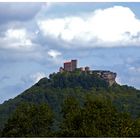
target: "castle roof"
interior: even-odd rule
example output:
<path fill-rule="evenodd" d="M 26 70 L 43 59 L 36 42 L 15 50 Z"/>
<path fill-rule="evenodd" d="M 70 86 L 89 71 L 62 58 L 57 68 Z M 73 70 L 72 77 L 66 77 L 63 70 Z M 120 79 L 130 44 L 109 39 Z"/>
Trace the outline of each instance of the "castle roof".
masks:
<path fill-rule="evenodd" d="M 64 64 L 71 63 L 70 61 L 66 61 L 65 63 L 64 61 Z"/>

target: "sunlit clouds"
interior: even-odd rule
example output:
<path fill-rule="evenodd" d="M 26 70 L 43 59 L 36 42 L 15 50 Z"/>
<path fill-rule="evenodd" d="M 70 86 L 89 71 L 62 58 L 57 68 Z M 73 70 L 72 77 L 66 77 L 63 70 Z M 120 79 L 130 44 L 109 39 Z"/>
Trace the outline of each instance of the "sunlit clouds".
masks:
<path fill-rule="evenodd" d="M 40 20 L 38 22 L 39 27 L 44 35 L 46 36 L 50 36 L 55 39 L 63 40 L 67 43 L 72 42 L 76 44 L 82 44 L 83 42 L 86 43 L 86 47 L 90 46 L 95 47 L 107 47 L 124 46 L 135 45 L 135 46 L 139 45 L 140 41 L 140 35 L 139 37 L 140 29 L 140 20 L 136 18 L 135 14 L 132 11 L 132 10 L 127 7 L 119 6 L 114 6 L 114 7 L 103 9 L 104 10 L 100 9 L 94 11 L 90 13 L 86 13 L 82 15 L 78 16 L 73 16 L 60 18 L 56 18 Z M 92 46 L 91 44 L 92 41 Z"/>

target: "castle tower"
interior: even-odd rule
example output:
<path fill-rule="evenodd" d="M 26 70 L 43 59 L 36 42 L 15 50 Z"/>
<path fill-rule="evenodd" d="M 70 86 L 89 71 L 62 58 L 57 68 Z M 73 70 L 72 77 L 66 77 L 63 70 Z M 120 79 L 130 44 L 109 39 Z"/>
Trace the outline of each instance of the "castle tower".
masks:
<path fill-rule="evenodd" d="M 71 62 L 65 62 L 64 65 L 64 70 L 67 71 L 72 71 L 72 66 Z"/>
<path fill-rule="evenodd" d="M 77 67 L 77 60 L 71 60 L 71 64 L 72 70 L 73 72 Z"/>
<path fill-rule="evenodd" d="M 67 71 L 74 71 L 77 67 L 77 60 L 72 60 L 68 62 L 65 62 L 64 65 L 64 70 Z"/>

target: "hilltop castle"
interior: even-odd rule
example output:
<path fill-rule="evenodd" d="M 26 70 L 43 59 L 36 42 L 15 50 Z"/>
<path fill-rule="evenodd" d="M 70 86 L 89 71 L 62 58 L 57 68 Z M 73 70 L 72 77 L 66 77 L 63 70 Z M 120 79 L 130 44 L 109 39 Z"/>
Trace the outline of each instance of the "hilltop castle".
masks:
<path fill-rule="evenodd" d="M 69 72 L 76 71 L 74 70 L 78 69 L 82 72 L 87 72 L 91 74 L 96 73 L 98 76 L 99 77 L 103 79 L 108 82 L 111 87 L 114 83 L 116 83 L 115 79 L 117 75 L 116 73 L 110 71 L 96 70 L 90 70 L 90 67 L 86 66 L 87 67 L 83 67 L 77 68 L 77 60 L 72 60 L 70 61 L 64 62 L 63 66 L 65 67 L 60 67 L 59 72 L 61 73 L 65 71 Z"/>

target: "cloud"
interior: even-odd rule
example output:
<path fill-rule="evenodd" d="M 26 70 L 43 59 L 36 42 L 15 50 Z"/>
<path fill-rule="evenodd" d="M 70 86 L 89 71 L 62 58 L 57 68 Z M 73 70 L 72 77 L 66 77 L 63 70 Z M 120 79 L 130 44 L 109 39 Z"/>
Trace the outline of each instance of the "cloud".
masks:
<path fill-rule="evenodd" d="M 61 55 L 61 52 L 54 50 L 49 50 L 48 53 L 48 55 L 52 57 L 53 58 L 55 58 Z"/>
<path fill-rule="evenodd" d="M 76 16 L 72 16 L 60 18 L 51 18 L 42 20 L 38 20 L 38 26 L 43 34 L 43 35 L 47 37 L 51 37 L 52 39 L 61 41 L 63 43 L 68 44 L 70 45 L 64 45 L 70 47 L 71 47 L 72 44 L 79 46 L 83 46 L 96 47 L 100 46 L 105 47 L 122 46 L 126 46 L 133 45 L 138 46 L 140 42 L 140 20 L 136 18 L 136 17 L 132 10 L 129 8 L 121 6 L 114 6 L 114 7 L 103 9 L 99 9 L 95 11 L 90 13 L 86 13 L 82 15 Z"/>
<path fill-rule="evenodd" d="M 0 37 L 0 48 L 5 49 L 21 50 L 24 51 L 30 50 L 36 45 L 32 43 L 31 38 L 25 28 L 24 30 L 23 28 L 21 29 L 8 29 L 4 34 L 4 36 Z"/>
<path fill-rule="evenodd" d="M 58 66 L 60 66 L 64 61 L 63 56 L 61 52 L 53 49 L 51 49 L 47 52 L 48 56 L 48 60 L 47 58 L 48 63 L 51 63 L 51 65 Z"/>
<path fill-rule="evenodd" d="M 30 77 L 34 83 L 36 83 L 41 79 L 47 76 L 42 72 L 38 72 L 34 74 L 30 76 Z"/>
<path fill-rule="evenodd" d="M 24 2 L 16 3 L 17 2 L 7 3 L 4 2 L 0 4 L 0 24 L 1 24 L 13 21 L 26 21 L 32 19 L 41 9 L 43 4 L 44 6 L 44 3 L 31 3 L 33 2 L 25 3 Z"/>
<path fill-rule="evenodd" d="M 32 30 L 28 30 L 26 27 L 14 28 L 11 27 L 5 30 L 6 31 L 1 32 L 0 37 L 0 63 L 7 63 L 28 61 L 32 61 L 36 63 L 43 61 L 43 57 L 44 58 L 47 51 L 42 45 L 39 41 L 37 42 L 34 41 L 37 40 L 37 36 L 34 31 L 33 33 Z M 46 59 L 45 57 L 45 59 L 44 62 Z"/>
<path fill-rule="evenodd" d="M 121 79 L 118 75 L 116 78 L 116 82 L 121 85 L 122 85 Z"/>
<path fill-rule="evenodd" d="M 48 42 L 42 43 L 42 42 L 47 39 L 41 37 L 39 33 L 37 34 L 31 30 L 27 30 L 25 26 L 25 28 L 21 27 L 23 28 L 10 28 L 3 32 L 0 36 L 0 62 L 3 63 L 3 61 L 12 63 L 10 62 L 26 61 L 30 61 L 41 64 L 46 64 L 51 63 L 51 65 L 56 65 L 60 64 L 62 60 L 61 53 L 61 52 L 52 48 L 51 49 L 52 45 L 47 43 Z"/>

